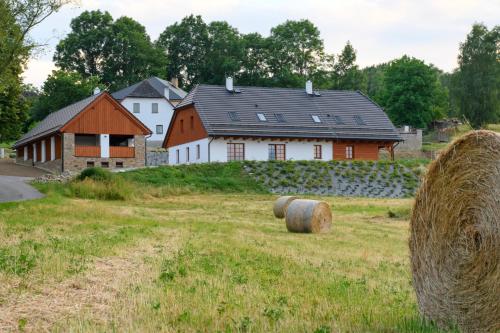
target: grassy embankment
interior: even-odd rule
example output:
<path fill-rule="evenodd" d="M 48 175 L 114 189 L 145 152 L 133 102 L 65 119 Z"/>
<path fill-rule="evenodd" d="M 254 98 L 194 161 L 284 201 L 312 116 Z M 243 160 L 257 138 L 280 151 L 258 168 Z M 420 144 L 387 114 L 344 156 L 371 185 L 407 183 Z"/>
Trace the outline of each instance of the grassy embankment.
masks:
<path fill-rule="evenodd" d="M 240 165 L 193 166 L 182 168 L 162 168 L 125 173 L 104 181 L 79 180 L 72 185 L 37 185 L 48 194 L 46 198 L 35 201 L 0 205 L 0 331 L 12 329 L 92 332 L 97 331 L 206 331 L 241 332 L 436 332 L 437 328 L 420 320 L 412 287 L 408 258 L 408 214 L 412 199 L 374 199 L 322 197 L 332 205 L 334 220 L 333 232 L 323 235 L 292 234 L 287 232 L 283 221 L 272 217 L 272 205 L 275 198 L 243 174 Z M 115 182 L 132 193 L 114 200 L 90 200 L 75 197 L 88 195 L 103 182 Z M 84 195 L 74 189 L 79 187 L 85 188 Z"/>

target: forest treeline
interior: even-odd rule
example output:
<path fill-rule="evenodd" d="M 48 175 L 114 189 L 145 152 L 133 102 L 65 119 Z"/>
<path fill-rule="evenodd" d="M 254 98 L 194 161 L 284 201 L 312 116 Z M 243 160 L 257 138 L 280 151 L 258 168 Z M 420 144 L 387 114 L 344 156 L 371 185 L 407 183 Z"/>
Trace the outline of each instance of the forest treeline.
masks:
<path fill-rule="evenodd" d="M 128 17 L 113 18 L 107 11 L 85 11 L 71 21 L 69 34 L 57 44 L 53 59 L 58 69 L 51 74 L 40 89 L 22 83 L 21 76 L 25 64 L 36 44 L 27 37 L 32 28 L 27 23 L 27 18 L 36 23 L 60 8 L 66 2 L 53 0 L 0 0 L 0 56 L 3 74 L 0 79 L 0 141 L 16 139 L 21 133 L 51 112 L 91 94 L 95 86 L 114 91 L 151 76 L 169 79 L 178 78 L 181 87 L 188 90 L 198 83 L 223 84 L 227 76 L 233 76 L 237 85 L 287 87 L 304 87 L 305 80 L 312 79 L 315 89 L 335 89 L 360 90 L 381 105 L 395 124 L 425 128 L 434 120 L 446 117 L 462 117 L 476 127 L 498 121 L 500 117 L 499 91 L 500 83 L 500 26 L 495 26 L 491 30 L 482 24 L 475 24 L 460 46 L 457 68 L 451 73 L 446 73 L 431 64 L 407 55 L 386 63 L 360 68 L 356 61 L 357 52 L 349 40 L 338 54 L 328 54 L 319 30 L 310 20 L 287 21 L 272 28 L 267 37 L 256 33 L 243 34 L 225 21 L 205 22 L 201 16 L 190 15 L 169 26 L 153 41 L 142 24 Z M 28 6 L 39 6 L 38 11 L 28 10 Z"/>

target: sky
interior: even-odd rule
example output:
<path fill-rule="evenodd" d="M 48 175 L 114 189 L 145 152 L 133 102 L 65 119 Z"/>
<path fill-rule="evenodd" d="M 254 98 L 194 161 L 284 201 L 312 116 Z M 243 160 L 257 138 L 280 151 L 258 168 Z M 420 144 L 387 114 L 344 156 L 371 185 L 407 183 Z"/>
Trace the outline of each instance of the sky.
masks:
<path fill-rule="evenodd" d="M 72 19 L 85 10 L 95 10 L 108 11 L 115 19 L 124 16 L 131 17 L 145 26 L 152 40 L 156 40 L 161 32 L 168 26 L 190 14 L 201 15 L 205 21 L 224 20 L 243 33 L 258 32 L 265 36 L 269 35 L 271 28 L 287 20 L 309 19 L 319 28 L 327 52 L 338 54 L 349 39 L 357 51 L 357 62 L 362 67 L 389 61 L 406 54 L 423 60 L 427 63 L 431 63 L 445 71 L 452 71 L 457 65 L 457 58 L 459 47 L 475 22 L 482 22 L 490 28 L 500 23 L 500 0 L 421 0 L 415 1 L 399 0 L 200 0 L 79 0 L 79 4 L 67 5 L 44 21 L 30 35 L 35 41 L 47 45 L 31 57 L 24 75 L 24 82 L 40 87 L 54 68 L 52 58 L 56 45 L 70 30 L 69 25 Z"/>

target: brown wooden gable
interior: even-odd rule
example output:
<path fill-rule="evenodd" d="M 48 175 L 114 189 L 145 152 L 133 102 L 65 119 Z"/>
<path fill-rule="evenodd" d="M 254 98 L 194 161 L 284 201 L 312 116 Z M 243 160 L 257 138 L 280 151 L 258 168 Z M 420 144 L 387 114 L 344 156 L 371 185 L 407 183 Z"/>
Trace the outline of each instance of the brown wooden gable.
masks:
<path fill-rule="evenodd" d="M 61 128 L 60 131 L 70 133 L 93 134 L 133 135 L 144 135 L 151 134 L 150 130 L 127 110 L 107 93 L 103 93 L 102 95 L 90 104 L 81 112 Z"/>
<path fill-rule="evenodd" d="M 174 146 L 202 139 L 208 137 L 208 134 L 202 122 L 194 105 L 190 105 L 180 109 L 176 109 L 165 138 L 163 145 L 164 148 L 168 148 Z"/>

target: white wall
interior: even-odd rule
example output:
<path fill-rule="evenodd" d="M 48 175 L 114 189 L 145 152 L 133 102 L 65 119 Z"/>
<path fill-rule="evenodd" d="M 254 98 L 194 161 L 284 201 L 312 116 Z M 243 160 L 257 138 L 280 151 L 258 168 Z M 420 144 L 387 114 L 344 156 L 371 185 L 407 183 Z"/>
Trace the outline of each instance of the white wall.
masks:
<path fill-rule="evenodd" d="M 190 156 L 189 161 L 190 164 L 195 163 L 208 163 L 208 150 L 209 138 L 193 141 L 189 143 L 176 146 L 172 147 L 168 149 L 169 163 L 171 165 L 177 165 L 177 155 L 176 151 L 179 150 L 179 164 L 183 164 L 187 163 L 186 159 L 187 155 L 186 152 L 186 148 L 189 147 L 189 152 Z M 200 146 L 200 157 L 198 160 L 196 157 L 197 152 L 195 147 L 199 144 Z"/>
<path fill-rule="evenodd" d="M 150 129 L 154 133 L 147 141 L 154 141 L 161 143 L 163 140 L 173 115 L 173 107 L 166 99 L 160 98 L 134 98 L 130 97 L 121 101 L 121 104 Z M 133 111 L 133 103 L 140 103 L 140 113 L 134 113 Z M 163 134 L 156 134 L 156 125 L 163 125 Z M 158 113 L 152 113 L 152 103 L 158 103 Z"/>
<path fill-rule="evenodd" d="M 285 144 L 286 156 L 286 160 L 314 160 L 314 145 L 322 145 L 322 161 L 333 160 L 333 150 L 331 142 L 323 141 L 319 142 L 313 141 L 309 142 L 305 141 L 288 141 L 266 140 L 237 140 L 215 139 L 210 143 L 210 162 L 227 162 L 227 143 L 245 143 L 245 160 L 267 161 L 269 152 L 269 144 Z M 179 150 L 180 164 L 186 163 L 185 154 L 186 147 L 190 146 L 190 163 L 204 163 L 208 162 L 208 143 L 211 139 L 208 138 L 169 148 L 169 164 L 176 164 L 176 150 Z M 201 156 L 200 160 L 194 160 L 196 152 L 196 144 L 200 144 L 201 150 Z"/>

